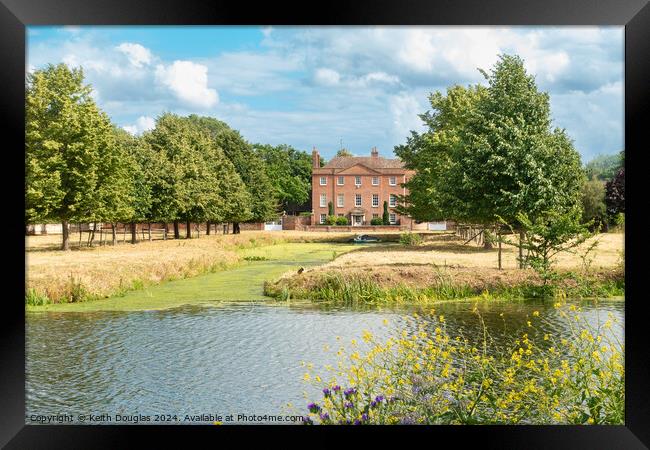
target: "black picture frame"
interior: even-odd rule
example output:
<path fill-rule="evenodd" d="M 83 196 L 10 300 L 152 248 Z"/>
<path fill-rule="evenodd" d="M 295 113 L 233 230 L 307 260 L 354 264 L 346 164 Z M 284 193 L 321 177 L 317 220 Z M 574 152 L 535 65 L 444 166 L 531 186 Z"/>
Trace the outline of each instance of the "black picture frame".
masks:
<path fill-rule="evenodd" d="M 24 295 L 24 264 L 12 263 L 17 273 L 7 280 L 11 290 L 6 290 L 1 342 L 0 443 L 8 448 L 121 448 L 134 446 L 133 434 L 171 442 L 172 432 L 184 439 L 199 433 L 214 445 L 224 444 L 228 439 L 246 440 L 260 433 L 281 432 L 282 441 L 310 445 L 314 438 L 338 440 L 361 434 L 365 437 L 382 438 L 388 432 L 409 433 L 437 445 L 448 439 L 454 446 L 472 441 L 484 448 L 553 448 L 626 449 L 647 448 L 650 444 L 650 359 L 645 334 L 648 327 L 643 309 L 645 298 L 641 295 L 645 231 L 641 230 L 644 196 L 634 185 L 643 177 L 641 159 L 647 148 L 648 111 L 650 103 L 650 6 L 646 0 L 557 0 L 535 1 L 509 0 L 407 1 L 363 0 L 347 3 L 340 1 L 293 3 L 178 0 L 111 1 L 91 0 L 0 0 L 0 107 L 3 155 L 12 159 L 3 176 L 5 200 L 12 200 L 13 206 L 6 212 L 5 236 L 24 236 L 24 173 L 19 168 L 24 161 L 18 150 L 24 145 L 25 30 L 26 25 L 223 25 L 500 25 L 625 25 L 625 139 L 628 188 L 626 223 L 626 302 L 625 306 L 626 374 L 626 426 L 536 426 L 514 427 L 480 426 L 458 427 L 285 427 L 243 427 L 85 426 L 47 426 L 25 425 L 25 309 L 21 299 Z M 5 246 L 6 261 L 25 261 L 24 240 L 10 238 Z"/>

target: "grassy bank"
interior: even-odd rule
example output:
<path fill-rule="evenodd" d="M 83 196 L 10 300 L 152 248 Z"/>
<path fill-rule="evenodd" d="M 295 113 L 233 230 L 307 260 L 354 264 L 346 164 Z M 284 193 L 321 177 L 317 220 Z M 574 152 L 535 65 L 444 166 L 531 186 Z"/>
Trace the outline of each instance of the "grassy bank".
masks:
<path fill-rule="evenodd" d="M 64 252 L 57 249 L 60 236 L 31 236 L 26 238 L 26 305 L 39 306 L 47 304 L 76 303 L 123 295 L 165 282 L 184 279 L 234 268 L 246 262 L 244 250 L 292 242 L 340 242 L 349 239 L 350 233 L 244 232 L 238 235 L 220 235 L 204 236 L 199 239 L 189 239 L 143 242 L 134 245 L 121 243 L 116 246 L 83 247 Z"/>
<path fill-rule="evenodd" d="M 283 278 L 265 285 L 265 293 L 279 300 L 302 299 L 347 304 L 418 303 L 485 296 L 503 299 L 526 298 L 539 298 L 563 296 L 579 298 L 598 297 L 615 297 L 624 295 L 624 275 L 621 269 L 601 269 L 589 271 L 560 271 L 557 279 L 546 283 L 535 271 L 511 269 L 506 270 L 453 267 L 422 266 L 377 266 L 370 268 L 349 268 L 331 267 Z"/>
<path fill-rule="evenodd" d="M 354 249 L 355 245 L 332 243 L 281 243 L 277 244 L 237 250 L 240 261 L 236 266 L 225 270 L 148 286 L 119 295 L 98 299 L 94 301 L 48 304 L 41 306 L 26 306 L 29 312 L 81 312 L 162 310 L 187 305 L 215 305 L 233 301 L 269 301 L 264 295 L 263 289 L 264 281 L 274 279 L 287 272 L 296 273 L 300 267 L 306 268 L 322 264 L 341 254 Z"/>

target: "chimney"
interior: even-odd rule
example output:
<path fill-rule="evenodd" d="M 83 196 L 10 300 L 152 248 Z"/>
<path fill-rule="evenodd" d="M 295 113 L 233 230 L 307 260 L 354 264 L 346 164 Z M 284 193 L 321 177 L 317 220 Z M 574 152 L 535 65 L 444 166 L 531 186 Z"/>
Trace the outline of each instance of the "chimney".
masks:
<path fill-rule="evenodd" d="M 320 168 L 320 159 L 318 151 L 314 146 L 312 153 L 312 168 Z"/>
<path fill-rule="evenodd" d="M 378 151 L 376 147 L 373 147 L 371 151 L 371 155 L 373 158 L 377 158 L 379 155 Z"/>

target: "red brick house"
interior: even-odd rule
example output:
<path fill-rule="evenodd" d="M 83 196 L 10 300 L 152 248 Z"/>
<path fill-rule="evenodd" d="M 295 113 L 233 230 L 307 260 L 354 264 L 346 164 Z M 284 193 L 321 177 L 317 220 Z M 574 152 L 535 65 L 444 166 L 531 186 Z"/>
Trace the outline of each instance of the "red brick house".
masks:
<path fill-rule="evenodd" d="M 335 215 L 346 217 L 352 226 L 370 225 L 372 218 L 382 218 L 384 201 L 388 201 L 390 224 L 411 227 L 412 218 L 397 213 L 394 208 L 398 205 L 397 196 L 407 194 L 407 189 L 402 186 L 415 172 L 404 167 L 404 163 L 398 158 L 392 159 L 381 157 L 375 146 L 368 157 L 335 157 L 321 168 L 318 151 L 314 149 L 312 153 L 312 224 L 324 224 L 328 213 L 328 203 L 332 202 Z"/>

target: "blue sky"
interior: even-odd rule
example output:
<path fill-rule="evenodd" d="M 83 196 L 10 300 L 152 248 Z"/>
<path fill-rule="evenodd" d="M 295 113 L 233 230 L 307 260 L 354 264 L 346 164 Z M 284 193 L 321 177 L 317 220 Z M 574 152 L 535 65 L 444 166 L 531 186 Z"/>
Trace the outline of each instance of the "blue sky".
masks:
<path fill-rule="evenodd" d="M 490 69 L 500 53 L 515 53 L 524 58 L 527 70 L 535 75 L 539 88 L 550 93 L 554 125 L 566 129 L 585 162 L 600 154 L 613 154 L 624 148 L 623 69 L 624 27 L 221 27 L 103 26 L 81 27 L 28 27 L 27 71 L 60 62 L 83 67 L 87 81 L 94 86 L 94 97 L 116 124 L 135 134 L 154 127 L 155 118 L 166 110 L 183 115 L 192 113 L 217 117 L 240 131 L 250 142 L 288 144 L 305 151 L 315 146 L 329 159 L 342 145 L 357 155 L 368 154 L 375 145 L 382 155 L 392 155 L 393 147 L 404 142 L 410 130 L 423 131 L 418 115 L 429 109 L 428 93 L 456 84 L 485 83 L 477 68 Z"/>

